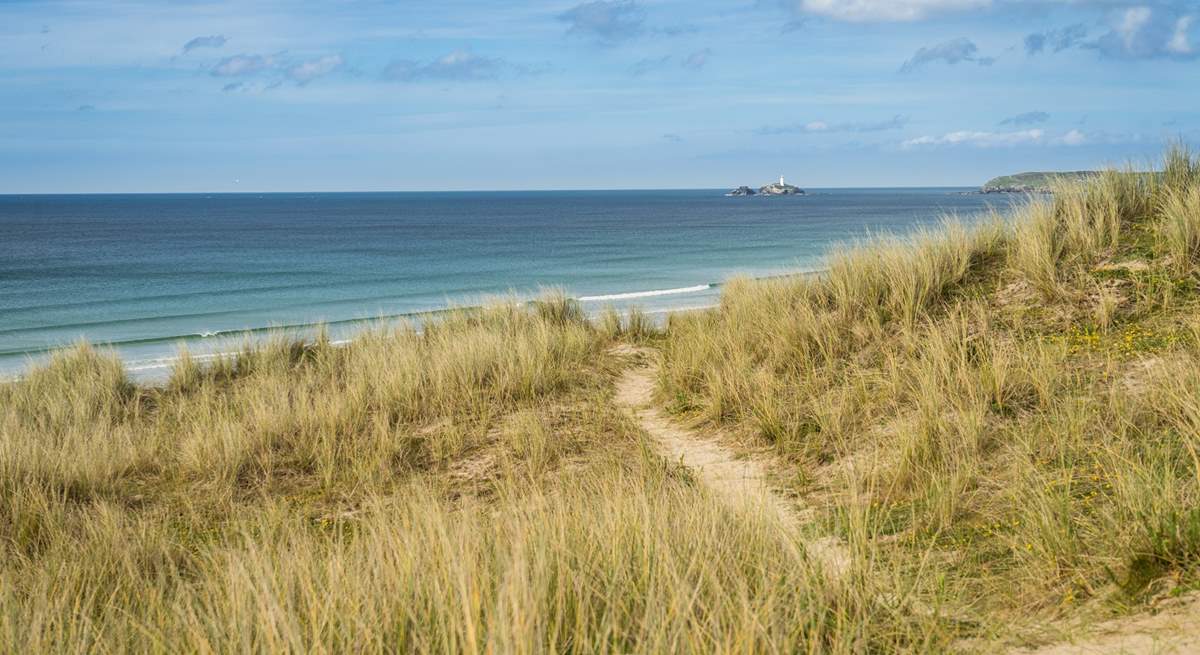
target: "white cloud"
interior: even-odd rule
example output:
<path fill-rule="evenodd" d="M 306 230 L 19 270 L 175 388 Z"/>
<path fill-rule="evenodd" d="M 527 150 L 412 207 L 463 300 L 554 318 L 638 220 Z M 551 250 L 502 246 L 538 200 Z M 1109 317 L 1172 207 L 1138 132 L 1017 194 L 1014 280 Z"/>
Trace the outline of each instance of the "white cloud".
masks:
<path fill-rule="evenodd" d="M 950 146 L 964 146 L 982 148 L 1007 147 L 1023 145 L 1078 146 L 1095 141 L 1094 137 L 1075 128 L 1057 136 L 1051 136 L 1041 129 L 1028 129 L 1024 130 L 1003 132 L 975 131 L 956 131 L 937 136 L 923 136 L 901 142 L 903 148 Z"/>
<path fill-rule="evenodd" d="M 1179 55 L 1185 55 L 1192 54 L 1193 50 L 1189 42 L 1189 37 L 1188 32 L 1194 20 L 1194 16 L 1182 16 L 1176 21 L 1171 39 L 1166 45 L 1166 49 L 1170 52 Z"/>
<path fill-rule="evenodd" d="M 858 22 L 882 22 L 919 20 L 934 13 L 984 8 L 991 5 L 991 0 L 799 0 L 798 8 L 805 13 L 825 16 L 839 20 Z"/>
<path fill-rule="evenodd" d="M 1054 140 L 1054 144 L 1073 146 L 1082 145 L 1088 141 L 1087 136 L 1082 132 L 1076 129 L 1073 129 Z"/>
<path fill-rule="evenodd" d="M 390 63 L 384 71 L 384 78 L 392 81 L 411 82 L 426 80 L 441 80 L 474 81 L 495 79 L 511 67 L 508 63 L 498 58 L 483 57 L 464 50 L 456 50 L 433 60 L 425 62 L 410 60 L 396 60 Z"/>
<path fill-rule="evenodd" d="M 873 122 L 828 122 L 824 120 L 815 120 L 807 122 L 776 126 L 764 126 L 757 129 L 755 133 L 761 135 L 806 134 L 832 133 L 837 132 L 869 133 L 903 128 L 910 121 L 907 116 L 895 115 L 891 119 Z"/>
<path fill-rule="evenodd" d="M 240 54 L 224 58 L 211 69 L 211 74 L 216 77 L 243 77 L 260 75 L 269 79 L 274 78 L 274 83 L 265 88 L 275 88 L 285 78 L 302 85 L 333 72 L 343 66 L 344 60 L 340 54 L 329 55 L 307 60 L 285 60 L 282 53 L 274 55 Z M 223 88 L 227 91 L 244 90 L 250 86 L 242 83 L 230 83 Z"/>
<path fill-rule="evenodd" d="M 1184 59 L 1195 57 L 1197 53 L 1191 44 L 1196 18 L 1196 13 L 1181 13 L 1185 10 L 1194 11 L 1195 7 L 1180 2 L 1178 8 L 1167 4 L 1153 7 L 1145 5 L 1126 8 L 1113 14 L 1109 31 L 1084 47 L 1097 48 L 1102 55 L 1118 58 L 1141 59 L 1165 57 Z"/>
<path fill-rule="evenodd" d="M 1041 143 L 1046 135 L 1042 129 L 1030 129 L 1026 130 L 1007 132 L 968 131 L 957 131 L 938 136 L 923 136 L 907 140 L 902 143 L 902 147 L 907 148 L 926 146 L 949 146 L 964 145 L 978 147 L 999 147 Z"/>
<path fill-rule="evenodd" d="M 210 73 L 215 76 L 224 77 L 247 75 L 271 69 L 276 65 L 275 58 L 271 56 L 238 54 L 223 59 L 216 64 Z"/>
<path fill-rule="evenodd" d="M 302 85 L 316 78 L 329 74 L 340 67 L 345 63 L 341 55 L 334 54 L 303 62 L 290 66 L 287 70 L 288 77 Z"/>
<path fill-rule="evenodd" d="M 1141 6 L 1126 9 L 1120 22 L 1114 29 L 1124 44 L 1126 50 L 1133 50 L 1138 35 L 1150 20 L 1153 11 L 1148 7 Z"/>

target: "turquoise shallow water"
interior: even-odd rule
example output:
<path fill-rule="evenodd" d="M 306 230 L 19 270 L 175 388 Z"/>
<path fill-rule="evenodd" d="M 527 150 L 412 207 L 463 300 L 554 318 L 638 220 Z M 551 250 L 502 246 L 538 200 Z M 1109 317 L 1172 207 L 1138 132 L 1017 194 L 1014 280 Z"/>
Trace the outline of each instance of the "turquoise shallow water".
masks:
<path fill-rule="evenodd" d="M 319 322 L 328 323 L 335 338 L 347 338 L 368 319 L 405 316 L 511 293 L 526 298 L 545 286 L 560 286 L 594 312 L 609 304 L 658 312 L 715 304 L 723 281 L 736 274 L 760 276 L 818 268 L 831 245 L 871 233 L 905 232 L 952 212 L 969 219 L 1004 199 L 943 189 L 818 189 L 803 197 L 727 198 L 719 190 L 563 192 L 0 196 L 0 377 L 12 377 L 50 350 L 82 338 L 113 345 L 136 375 L 163 372 L 181 342 L 197 353 L 233 348 L 251 331 L 283 326 L 302 331 Z"/>

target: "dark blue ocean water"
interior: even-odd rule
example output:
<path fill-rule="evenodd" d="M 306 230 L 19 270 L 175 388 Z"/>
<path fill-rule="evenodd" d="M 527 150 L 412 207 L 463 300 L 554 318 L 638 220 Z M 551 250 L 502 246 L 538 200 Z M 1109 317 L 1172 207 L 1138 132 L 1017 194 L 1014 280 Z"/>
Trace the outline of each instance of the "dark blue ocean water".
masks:
<path fill-rule="evenodd" d="M 653 312 L 715 304 L 721 282 L 736 274 L 761 276 L 799 269 L 816 269 L 832 244 L 872 233 L 903 232 L 952 212 L 969 219 L 1000 199 L 941 189 L 819 189 L 804 197 L 728 198 L 719 191 L 678 191 L 0 196 L 0 377 L 13 375 L 48 350 L 82 338 L 115 346 L 134 372 L 162 369 L 181 342 L 198 353 L 227 349 L 248 330 L 329 322 L 335 336 L 348 336 L 366 320 L 468 304 L 496 294 L 534 295 L 540 287 L 560 286 L 597 312 L 604 304 L 638 305 Z"/>

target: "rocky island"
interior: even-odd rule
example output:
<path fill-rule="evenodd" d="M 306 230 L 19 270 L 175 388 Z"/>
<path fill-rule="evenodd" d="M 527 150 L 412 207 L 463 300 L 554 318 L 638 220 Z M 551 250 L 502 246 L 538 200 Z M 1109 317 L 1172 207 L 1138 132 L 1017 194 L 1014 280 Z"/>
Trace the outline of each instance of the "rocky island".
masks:
<path fill-rule="evenodd" d="M 760 195 L 770 196 L 793 195 L 805 195 L 805 191 L 798 187 L 785 183 L 783 176 L 780 176 L 778 183 L 772 183 L 758 188 L 757 190 L 748 186 L 740 186 L 725 195 L 735 197 Z"/>

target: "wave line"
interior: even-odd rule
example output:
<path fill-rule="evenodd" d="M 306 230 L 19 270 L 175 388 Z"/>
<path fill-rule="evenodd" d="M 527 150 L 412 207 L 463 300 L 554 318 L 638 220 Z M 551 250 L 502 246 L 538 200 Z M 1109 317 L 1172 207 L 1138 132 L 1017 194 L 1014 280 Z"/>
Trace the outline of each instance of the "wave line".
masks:
<path fill-rule="evenodd" d="M 711 284 L 704 284 L 678 288 L 622 293 L 588 296 L 581 296 L 577 299 L 582 302 L 599 301 L 620 300 L 692 293 L 713 289 L 715 285 Z"/>

